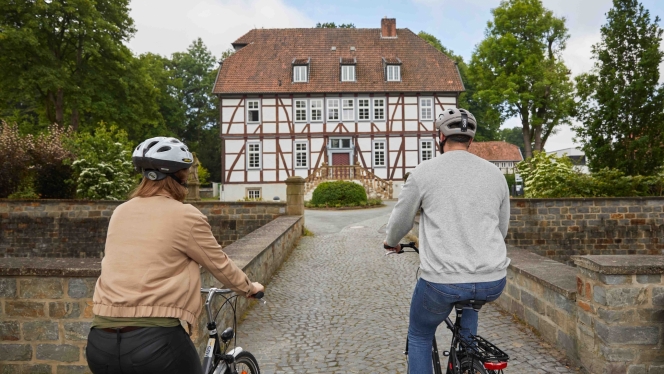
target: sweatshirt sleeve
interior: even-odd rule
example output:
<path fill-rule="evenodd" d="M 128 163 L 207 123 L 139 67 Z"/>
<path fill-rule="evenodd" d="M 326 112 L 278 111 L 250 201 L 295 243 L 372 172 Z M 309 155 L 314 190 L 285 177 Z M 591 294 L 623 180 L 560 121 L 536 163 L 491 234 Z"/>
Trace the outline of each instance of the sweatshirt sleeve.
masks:
<path fill-rule="evenodd" d="M 389 220 L 387 227 L 387 234 L 386 241 L 388 245 L 393 247 L 397 245 L 400 240 L 412 229 L 415 216 L 421 205 L 422 197 L 416 181 L 415 176 L 411 174 L 404 184 L 402 190 L 399 195 L 397 204 L 395 206 Z"/>
<path fill-rule="evenodd" d="M 187 255 L 199 264 L 206 268 L 213 276 L 227 287 L 239 294 L 248 295 L 255 293 L 252 283 L 244 272 L 224 253 L 211 232 L 211 228 L 205 216 L 198 214 L 190 232 L 187 249 Z"/>
<path fill-rule="evenodd" d="M 499 228 L 502 234 L 503 238 L 506 238 L 508 231 L 510 216 L 510 202 L 509 189 L 505 187 L 505 192 L 500 208 L 499 224 Z"/>

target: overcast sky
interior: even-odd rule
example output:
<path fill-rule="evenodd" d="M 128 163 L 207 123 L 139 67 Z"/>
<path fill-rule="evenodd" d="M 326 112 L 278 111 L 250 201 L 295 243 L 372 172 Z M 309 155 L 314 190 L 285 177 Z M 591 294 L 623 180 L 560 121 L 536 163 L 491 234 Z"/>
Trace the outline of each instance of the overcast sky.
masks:
<path fill-rule="evenodd" d="M 398 28 L 408 28 L 414 32 L 425 31 L 434 35 L 447 47 L 468 61 L 476 45 L 483 39 L 486 23 L 491 17 L 491 9 L 499 4 L 500 0 L 378 0 L 336 0 L 332 1 L 292 0 L 133 0 L 131 13 L 138 31 L 128 45 L 137 54 L 151 52 L 169 56 L 173 52 L 184 51 L 194 39 L 201 37 L 209 49 L 217 56 L 230 47 L 230 43 L 253 28 L 284 28 L 313 27 L 318 22 L 353 23 L 359 28 L 379 28 L 382 16 L 396 18 Z M 564 55 L 565 62 L 575 75 L 588 71 L 592 66 L 590 51 L 592 45 L 600 40 L 599 28 L 605 21 L 605 13 L 611 8 L 612 0 L 543 0 L 544 5 L 558 16 L 566 18 L 571 37 Z M 562 127 L 557 134 L 550 137 L 545 148 L 550 151 L 573 146 L 573 133 L 569 127 Z M 650 10 L 652 18 L 664 15 L 664 0 L 641 0 L 645 7 Z M 519 125 L 519 119 L 507 120 L 504 127 Z"/>

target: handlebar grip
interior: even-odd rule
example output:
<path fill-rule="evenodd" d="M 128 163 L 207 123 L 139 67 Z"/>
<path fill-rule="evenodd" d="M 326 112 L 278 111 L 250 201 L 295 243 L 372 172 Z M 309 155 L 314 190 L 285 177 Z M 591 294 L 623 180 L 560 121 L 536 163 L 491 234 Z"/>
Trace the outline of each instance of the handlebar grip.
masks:
<path fill-rule="evenodd" d="M 258 299 L 262 299 L 264 296 L 264 292 L 260 291 L 259 292 L 253 295 L 252 297 Z"/>

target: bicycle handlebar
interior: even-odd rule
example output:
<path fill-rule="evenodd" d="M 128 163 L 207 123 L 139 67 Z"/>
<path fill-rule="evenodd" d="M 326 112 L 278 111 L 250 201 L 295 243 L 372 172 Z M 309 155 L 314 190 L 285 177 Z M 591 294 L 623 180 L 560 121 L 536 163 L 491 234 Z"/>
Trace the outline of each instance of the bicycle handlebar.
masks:
<path fill-rule="evenodd" d="M 393 253 L 400 254 L 406 252 L 402 249 L 405 248 L 411 248 L 415 251 L 407 251 L 410 252 L 414 252 L 419 253 L 419 249 L 415 246 L 415 242 L 411 242 L 407 243 L 400 243 L 401 247 L 401 249 L 399 252 L 395 252 Z M 389 250 L 390 249 L 391 249 L 395 247 L 390 247 L 385 244 L 384 243 L 384 248 Z"/>
<path fill-rule="evenodd" d="M 214 288 L 202 288 L 200 289 L 201 293 L 205 293 L 209 294 L 210 292 L 214 292 L 214 294 L 228 294 L 233 292 L 232 290 L 228 289 L 220 289 L 216 288 L 212 287 Z M 263 298 L 264 294 L 264 292 L 260 291 L 259 292 L 251 296 L 252 298 L 261 299 Z"/>

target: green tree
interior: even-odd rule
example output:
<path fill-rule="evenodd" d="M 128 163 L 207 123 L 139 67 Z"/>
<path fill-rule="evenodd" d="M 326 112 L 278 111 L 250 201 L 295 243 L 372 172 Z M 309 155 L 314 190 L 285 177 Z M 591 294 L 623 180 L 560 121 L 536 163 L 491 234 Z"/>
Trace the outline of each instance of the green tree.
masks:
<path fill-rule="evenodd" d="M 461 56 L 455 55 L 453 51 L 448 49 L 441 44 L 440 40 L 434 36 L 423 31 L 417 34 L 428 43 L 455 61 L 464 84 L 465 90 L 459 97 L 458 106 L 469 110 L 476 118 L 479 124 L 476 139 L 482 141 L 494 140 L 498 138 L 498 132 L 503 121 L 500 112 L 496 111 L 486 100 L 482 100 L 478 97 L 476 89 L 468 74 L 468 66 Z"/>
<path fill-rule="evenodd" d="M 211 180 L 216 181 L 221 180 L 221 145 L 219 134 L 218 99 L 211 92 L 217 73 L 217 62 L 200 38 L 190 45 L 186 52 L 173 53 L 170 67 L 177 82 L 174 86 L 174 96 L 182 104 L 185 111 L 184 120 L 180 126 L 174 126 L 178 135 L 188 146 L 192 152 L 196 152 L 202 165 L 209 170 Z M 226 58 L 231 55 L 231 51 L 226 51 L 222 54 L 222 58 Z"/>
<path fill-rule="evenodd" d="M 525 148 L 523 140 L 523 132 L 521 127 L 515 126 L 516 127 L 501 129 L 498 138 L 503 141 L 516 145 L 520 148 L 522 154 L 525 154 Z"/>
<path fill-rule="evenodd" d="M 469 68 L 469 74 L 477 92 L 478 97 L 489 102 L 506 117 L 517 115 L 521 118 L 526 158 L 531 158 L 533 151 L 542 151 L 548 138 L 559 124 L 567 123 L 574 108 L 574 102 L 572 96 L 573 86 L 569 78 L 570 72 L 561 60 L 561 55 L 569 36 L 565 24 L 565 19 L 555 17 L 551 11 L 544 8 L 540 0 L 503 0 L 499 6 L 492 10 L 493 21 L 488 22 L 485 39 L 479 44 L 473 54 Z"/>
<path fill-rule="evenodd" d="M 353 23 L 343 24 L 336 25 L 334 22 L 330 22 L 320 23 L 320 22 L 316 24 L 316 28 L 356 28 L 356 27 Z"/>
<path fill-rule="evenodd" d="M 636 0 L 613 0 L 613 8 L 607 13 L 607 23 L 601 29 L 601 41 L 591 49 L 595 63 L 593 71 L 577 77 L 577 91 L 580 102 L 577 118 L 583 124 L 575 128 L 589 161 L 590 170 L 598 170 L 605 167 L 616 168 L 628 175 L 651 175 L 664 165 L 664 108 L 662 88 L 658 83 L 660 78 L 659 69 L 664 55 L 660 47 L 662 40 L 662 29 L 658 26 L 660 17 L 651 20 L 649 12 Z"/>
<path fill-rule="evenodd" d="M 94 134 L 84 133 L 79 134 L 75 140 L 73 146 L 78 159 L 71 164 L 76 173 L 77 194 L 79 198 L 114 200 L 126 199 L 128 194 L 137 183 L 138 179 L 134 174 L 131 158 L 131 148 L 128 144 L 127 134 L 122 130 L 114 126 L 107 129 L 105 124 L 101 123 L 97 128 Z"/>
<path fill-rule="evenodd" d="M 37 113 L 47 123 L 56 123 L 63 127 L 67 114 L 73 128 L 77 129 L 83 115 L 82 110 L 94 106 L 97 101 L 91 93 L 109 89 L 117 78 L 117 72 L 126 69 L 132 56 L 125 44 L 134 33 L 133 21 L 129 16 L 129 0 L 12 1 L 2 0 L 0 4 L 0 67 L 0 90 L 12 95 L 14 99 L 2 95 L 3 112 L 24 108 L 29 113 Z"/>

